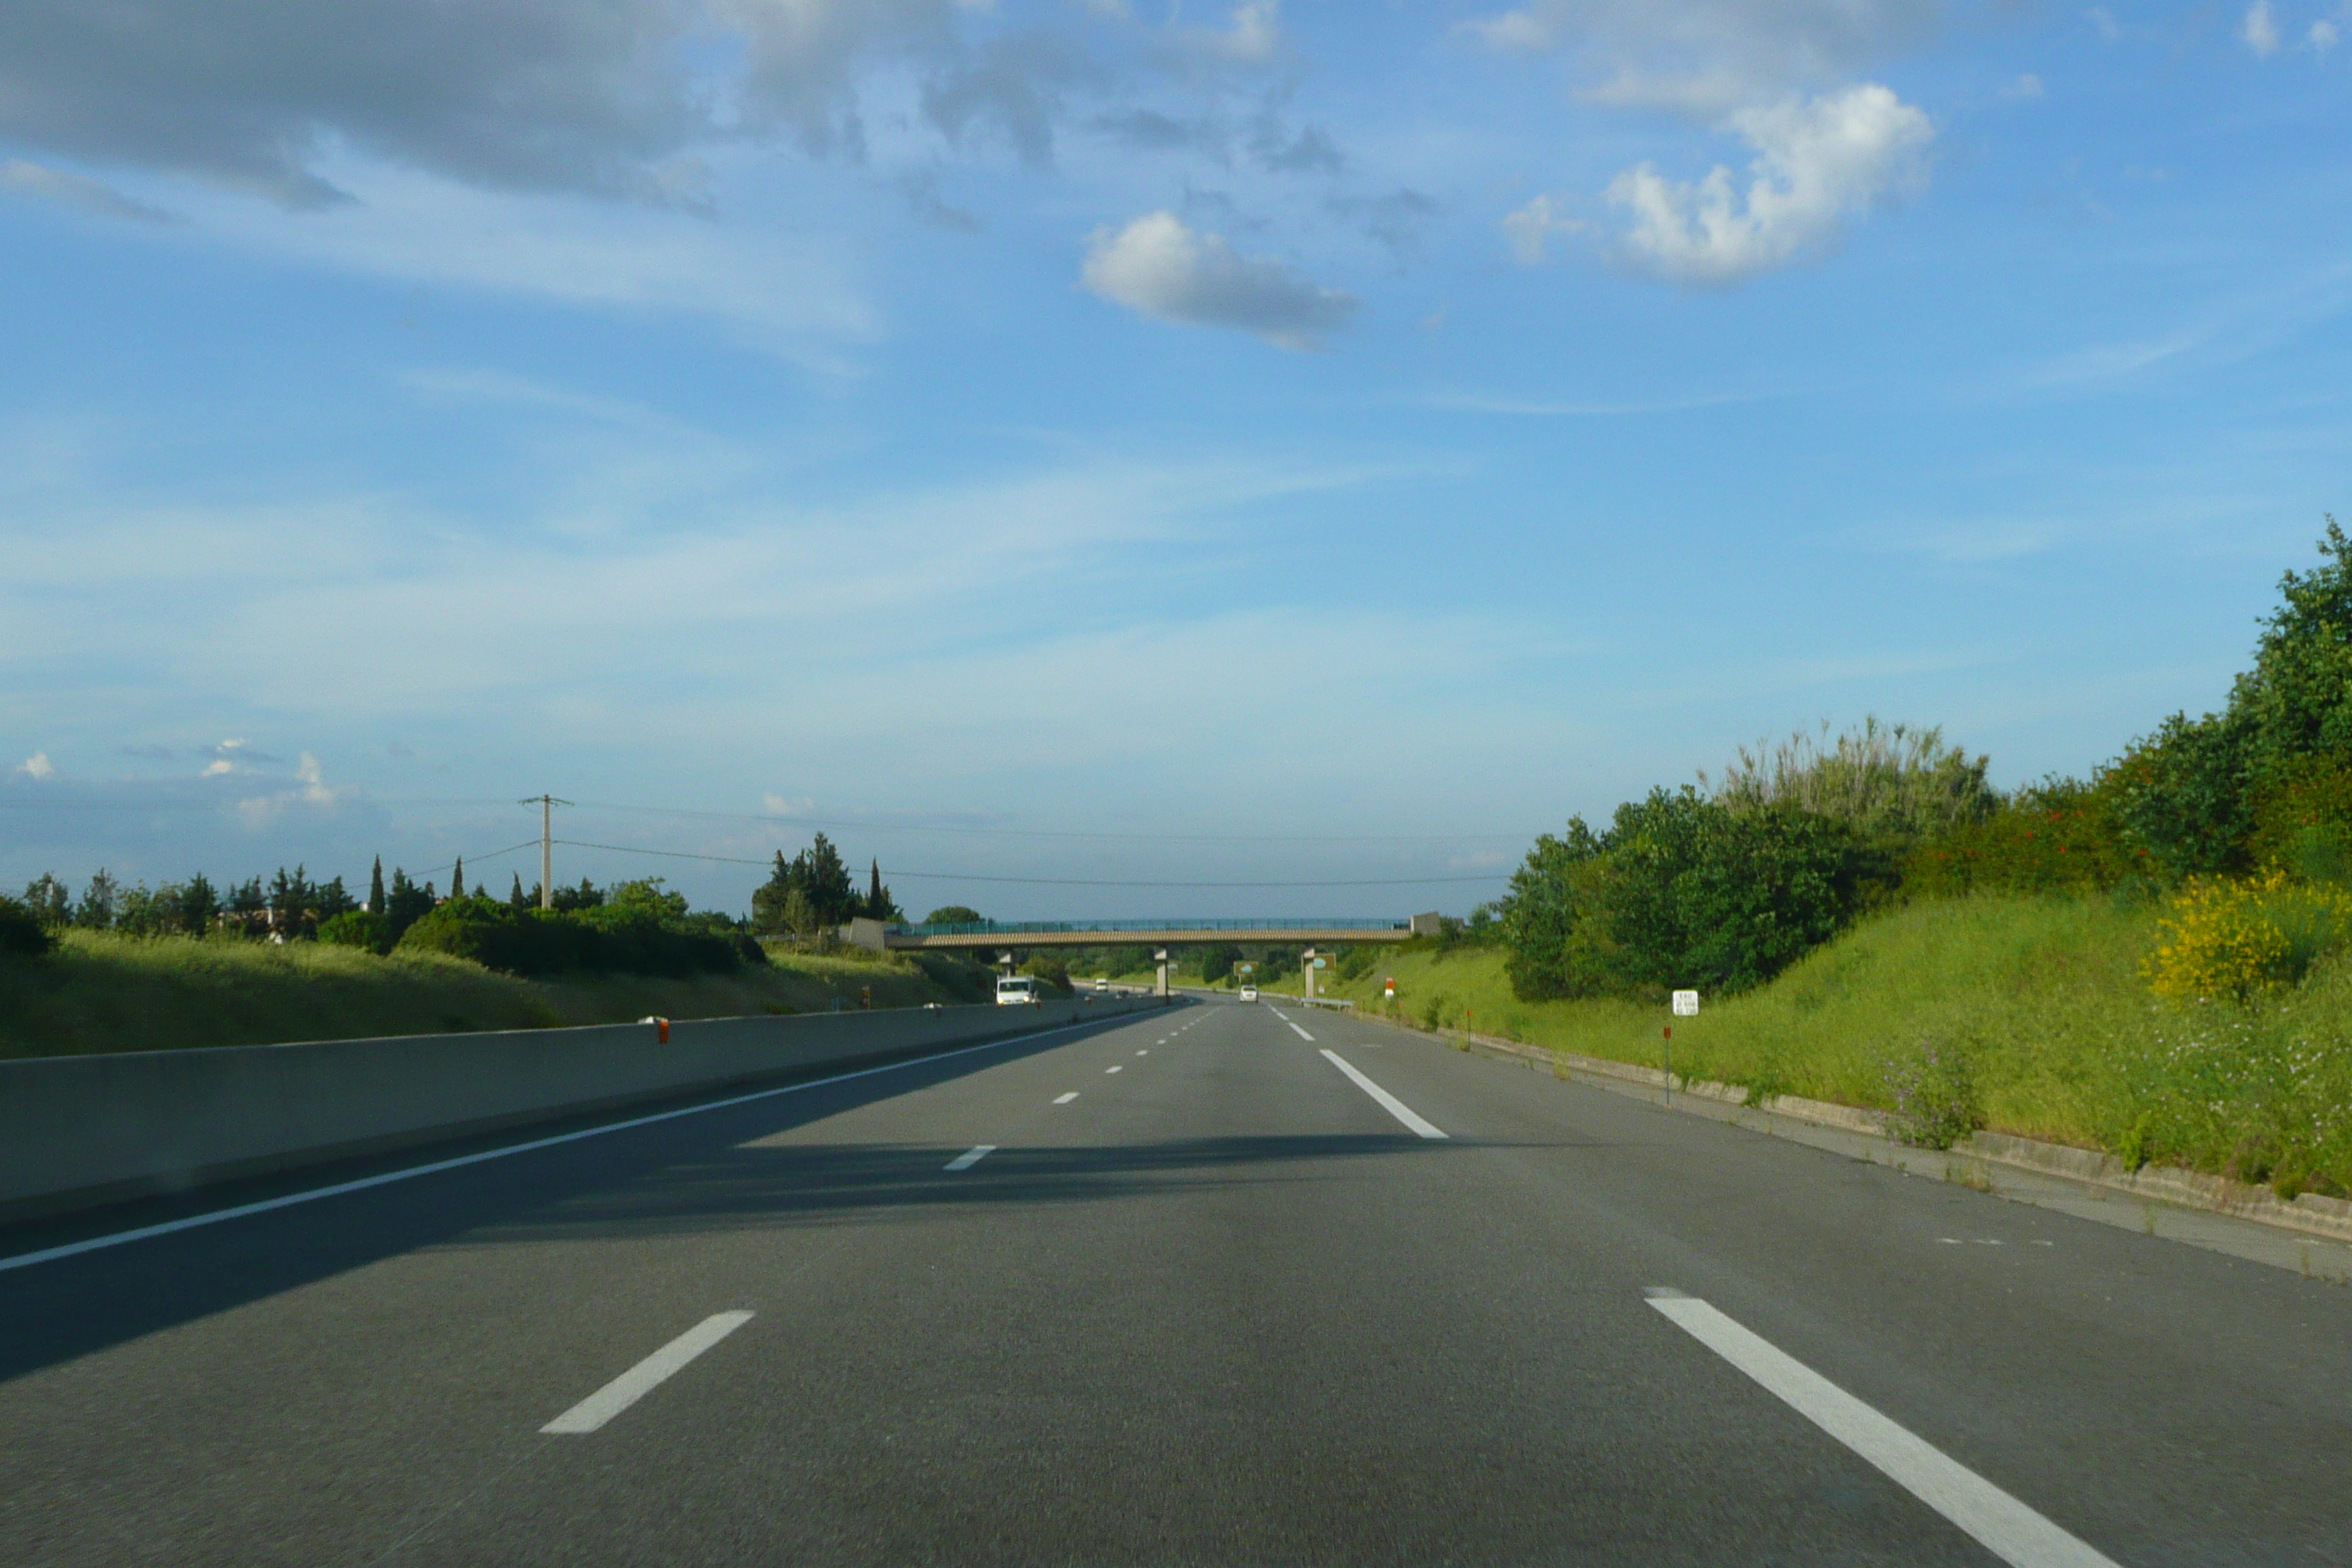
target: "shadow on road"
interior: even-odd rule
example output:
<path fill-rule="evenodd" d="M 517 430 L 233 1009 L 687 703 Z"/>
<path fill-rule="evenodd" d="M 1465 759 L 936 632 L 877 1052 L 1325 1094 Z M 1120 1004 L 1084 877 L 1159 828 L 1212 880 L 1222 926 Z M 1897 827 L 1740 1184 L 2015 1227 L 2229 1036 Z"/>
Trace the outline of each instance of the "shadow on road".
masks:
<path fill-rule="evenodd" d="M 417 1249 L 839 1222 L 854 1215 L 883 1217 L 945 1205 L 1031 1204 L 1138 1196 L 1180 1183 L 1282 1180 L 1304 1163 L 1419 1145 L 1411 1136 L 1210 1139 L 1150 1146 L 1001 1151 L 969 1173 L 942 1172 L 948 1151 L 882 1145 L 760 1143 L 761 1140 L 1129 1024 L 1117 1017 L 1097 1026 L 911 1064 L 845 1081 L 805 1083 L 790 1092 L 0 1273 L 0 1382 Z M 131 1204 L 69 1221 L 0 1228 L 0 1258 L 564 1131 L 561 1122 L 260 1181 L 225 1184 L 174 1200 Z M 574 1123 L 584 1128 L 625 1118 L 619 1112 Z"/>
<path fill-rule="evenodd" d="M 477 1226 L 462 1238 L 464 1245 L 647 1237 L 909 1216 L 966 1207 L 1037 1205 L 1133 1198 L 1173 1190 L 1305 1179 L 1300 1166 L 1339 1158 L 1422 1152 L 1436 1147 L 1401 1131 L 1396 1134 L 1239 1136 L 1150 1143 L 1000 1149 L 966 1173 L 946 1173 L 941 1162 L 961 1150 L 897 1144 L 747 1145 L 716 1151 L 709 1159 L 670 1165 L 656 1180 L 605 1187 L 542 1209 L 523 1220 Z"/>

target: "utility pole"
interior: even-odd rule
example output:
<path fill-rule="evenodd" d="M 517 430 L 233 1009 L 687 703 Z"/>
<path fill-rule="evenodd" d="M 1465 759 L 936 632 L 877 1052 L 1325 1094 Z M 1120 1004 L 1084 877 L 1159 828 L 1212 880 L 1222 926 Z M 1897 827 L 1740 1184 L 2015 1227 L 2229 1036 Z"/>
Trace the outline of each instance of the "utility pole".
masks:
<path fill-rule="evenodd" d="M 537 797 L 524 797 L 519 804 L 540 804 L 542 809 L 541 878 L 540 888 L 540 907 L 542 911 L 551 911 L 552 907 L 551 844 L 551 807 L 555 805 L 572 805 L 568 801 L 544 794 Z"/>

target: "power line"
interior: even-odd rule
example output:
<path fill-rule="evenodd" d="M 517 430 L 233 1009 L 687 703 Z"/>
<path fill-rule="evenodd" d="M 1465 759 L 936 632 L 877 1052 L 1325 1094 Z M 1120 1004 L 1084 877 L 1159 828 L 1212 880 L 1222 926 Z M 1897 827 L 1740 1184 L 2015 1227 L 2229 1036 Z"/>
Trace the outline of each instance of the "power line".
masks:
<path fill-rule="evenodd" d="M 1258 889 L 1382 887 L 1486 882 L 1506 878 L 1509 873 L 1502 871 L 1469 876 L 1341 880 L 1156 881 L 1146 880 L 1024 878 L 883 868 L 883 874 L 895 879 L 926 879 L 1045 886 L 1161 889 Z M 567 847 L 700 861 L 758 866 L 772 865 L 771 859 L 668 851 L 635 847 L 557 839 L 552 842 Z"/>
<path fill-rule="evenodd" d="M 819 827 L 874 833 L 913 832 L 976 837 L 1004 837 L 1087 840 L 1199 843 L 1382 843 L 1478 841 L 1528 838 L 1533 835 L 1507 831 L 1476 834 L 1387 835 L 1315 835 L 1297 834 L 1216 835 L 1031 829 L 879 822 L 868 819 L 843 819 L 782 814 L 750 814 L 588 801 L 581 801 L 579 807 L 777 826 Z"/>
<path fill-rule="evenodd" d="M 793 827 L 809 827 L 869 833 L 926 833 L 964 837 L 1034 838 L 1120 842 L 1323 844 L 1477 842 L 1531 838 L 1532 833 L 1510 831 L 1423 835 L 1194 834 L 1034 829 L 906 823 L 780 814 L 752 814 L 582 800 L 574 804 L 580 808 Z M 224 811 L 241 808 L 245 802 L 171 797 L 150 800 L 86 801 L 0 801 L 0 811 Z M 481 797 L 353 797 L 342 803 L 352 806 L 394 807 L 503 806 L 508 801 Z"/>

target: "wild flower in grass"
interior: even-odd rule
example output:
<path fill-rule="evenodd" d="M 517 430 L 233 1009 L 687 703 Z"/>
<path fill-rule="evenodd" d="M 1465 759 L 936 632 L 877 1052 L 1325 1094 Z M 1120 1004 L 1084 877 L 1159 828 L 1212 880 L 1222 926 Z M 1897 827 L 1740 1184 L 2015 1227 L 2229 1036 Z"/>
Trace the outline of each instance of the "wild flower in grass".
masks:
<path fill-rule="evenodd" d="M 2315 957 L 2340 944 L 2352 926 L 2352 899 L 2334 889 L 2291 881 L 2284 871 L 2274 870 L 2254 879 L 2193 879 L 2174 899 L 2159 927 L 2161 941 L 2143 964 L 2143 973 L 2157 994 L 2180 1000 L 2212 999 L 2243 1003 L 2275 985 L 2299 981 Z"/>
<path fill-rule="evenodd" d="M 1966 1054 L 1952 1047 L 1924 1039 L 1911 1060 L 1886 1062 L 1885 1081 L 1895 1106 L 1887 1130 L 1893 1141 L 1917 1147 L 1948 1150 L 1985 1124 L 1985 1116 Z"/>

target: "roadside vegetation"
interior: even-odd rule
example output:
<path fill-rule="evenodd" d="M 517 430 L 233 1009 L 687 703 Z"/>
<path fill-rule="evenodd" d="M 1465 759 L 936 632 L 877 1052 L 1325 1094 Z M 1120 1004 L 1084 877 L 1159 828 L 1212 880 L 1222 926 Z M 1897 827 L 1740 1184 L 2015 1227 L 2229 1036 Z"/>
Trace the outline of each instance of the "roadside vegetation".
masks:
<path fill-rule="evenodd" d="M 2201 1169 L 2292 1194 L 2352 1187 L 2352 546 L 2330 519 L 2315 570 L 2287 574 L 2247 670 L 2220 713 L 2172 716 L 2086 779 L 2051 778 L 2006 793 L 1987 783 L 1987 761 L 1946 743 L 1939 731 L 1876 723 L 1742 750 L 1724 774 L 1625 804 L 1599 828 L 1577 819 L 1537 842 L 1501 900 L 1433 940 L 1348 952 L 1318 988 L 1428 1029 L 1487 1033 L 1608 1058 L 1662 1065 L 1669 990 L 1700 990 L 1702 1015 L 1671 1021 L 1676 1074 L 1885 1110 L 1900 1137 L 1944 1147 L 1979 1126 Z"/>
<path fill-rule="evenodd" d="M 838 922 L 873 910 L 898 917 L 877 869 L 861 895 L 834 847 L 821 835 L 755 892 L 751 919 L 694 910 L 658 879 L 553 889 L 549 910 L 514 877 L 504 898 L 467 885 L 462 862 L 452 868 L 448 893 L 375 863 L 364 899 L 352 897 L 340 878 L 315 883 L 302 867 L 218 886 L 201 874 L 152 889 L 96 872 L 77 899 L 54 874 L 37 879 L 19 899 L 0 896 L 0 1056 L 16 1057 L 610 1022 L 654 1015 L 673 1018 L 989 1001 L 993 983 L 986 968 L 940 954 L 883 955 L 847 946 L 837 939 Z"/>
<path fill-rule="evenodd" d="M 986 1001 L 992 982 L 986 969 L 933 954 L 880 956 L 848 948 L 824 954 L 779 950 L 766 963 L 722 973 L 655 974 L 572 973 L 534 979 L 503 973 L 443 952 L 401 949 L 388 955 L 316 942 L 273 943 L 229 939 L 149 938 L 68 928 L 38 962 L 0 960 L 0 1058 L 630 1021 L 649 1015 L 677 1018 L 825 1011 L 908 1006 Z"/>

